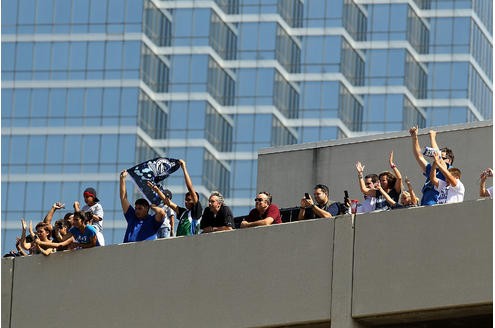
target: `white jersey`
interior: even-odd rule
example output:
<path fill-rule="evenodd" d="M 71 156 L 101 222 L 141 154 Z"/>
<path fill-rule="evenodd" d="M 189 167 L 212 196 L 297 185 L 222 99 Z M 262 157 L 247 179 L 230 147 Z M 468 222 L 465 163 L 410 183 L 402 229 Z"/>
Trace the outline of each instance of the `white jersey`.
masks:
<path fill-rule="evenodd" d="M 162 207 L 165 212 L 165 217 L 163 222 L 161 226 L 161 228 L 165 228 L 165 227 L 170 229 L 171 228 L 170 219 L 173 216 L 175 216 L 175 213 L 169 206 L 165 205 Z"/>
<path fill-rule="evenodd" d="M 439 184 L 435 188 L 439 193 L 437 204 L 453 203 L 462 202 L 464 198 L 465 189 L 463 183 L 458 179 L 456 179 L 457 183 L 456 187 L 446 184 L 448 183 L 442 180 L 438 180 Z"/>

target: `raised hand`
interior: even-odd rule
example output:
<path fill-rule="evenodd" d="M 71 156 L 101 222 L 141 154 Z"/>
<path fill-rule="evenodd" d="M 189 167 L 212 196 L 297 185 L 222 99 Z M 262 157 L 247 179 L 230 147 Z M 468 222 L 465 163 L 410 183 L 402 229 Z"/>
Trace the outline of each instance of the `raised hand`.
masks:
<path fill-rule="evenodd" d="M 410 135 L 413 136 L 417 136 L 418 127 L 416 126 L 414 126 L 410 128 L 409 131 Z"/>
<path fill-rule="evenodd" d="M 356 167 L 357 172 L 360 174 L 362 174 L 364 170 L 364 167 L 366 166 L 362 165 L 362 163 L 358 161 L 355 165 Z"/>

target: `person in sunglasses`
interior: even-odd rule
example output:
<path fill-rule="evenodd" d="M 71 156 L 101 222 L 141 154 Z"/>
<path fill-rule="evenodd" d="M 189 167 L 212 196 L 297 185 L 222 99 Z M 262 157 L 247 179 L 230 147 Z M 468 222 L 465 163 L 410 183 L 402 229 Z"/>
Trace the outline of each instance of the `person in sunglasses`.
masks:
<path fill-rule="evenodd" d="M 259 193 L 255 199 L 255 208 L 251 210 L 248 216 L 240 223 L 240 228 L 245 228 L 268 225 L 282 223 L 280 211 L 278 206 L 272 203 L 272 197 L 270 193 L 264 191 Z"/>
<path fill-rule="evenodd" d="M 416 126 L 409 129 L 411 137 L 413 154 L 421 169 L 426 178 L 425 182 L 422 189 L 422 196 L 420 204 L 422 206 L 437 205 L 439 193 L 431 182 L 430 177 L 430 173 L 432 166 L 424 157 L 419 144 L 417 132 L 419 128 Z M 431 148 L 436 149 L 440 154 L 441 159 L 442 157 L 441 165 L 444 165 L 447 170 L 453 165 L 454 159 L 454 155 L 452 150 L 448 148 L 439 149 L 436 140 L 436 131 L 430 129 L 429 133 Z M 436 177 L 440 180 L 445 181 L 446 179 L 442 171 L 437 169 L 436 172 Z"/>

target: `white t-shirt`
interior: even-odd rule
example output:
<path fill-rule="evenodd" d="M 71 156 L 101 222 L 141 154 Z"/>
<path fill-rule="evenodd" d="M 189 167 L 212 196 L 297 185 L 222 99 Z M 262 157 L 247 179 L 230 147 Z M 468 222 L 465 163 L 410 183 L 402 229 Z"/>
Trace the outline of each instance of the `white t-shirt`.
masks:
<path fill-rule="evenodd" d="M 376 207 L 376 198 L 371 196 L 366 196 L 365 194 L 365 199 L 362 203 L 358 204 L 357 211 L 357 213 L 364 213 L 374 211 Z"/>
<path fill-rule="evenodd" d="M 462 202 L 464 197 L 465 190 L 464 186 L 460 180 L 456 178 L 457 184 L 455 187 L 447 184 L 447 182 L 439 179 L 438 182 L 438 186 L 435 187 L 435 190 L 439 191 L 439 194 L 437 203 L 440 204 L 451 203 Z"/>
<path fill-rule="evenodd" d="M 492 199 L 493 197 L 493 186 L 488 188 L 487 187 L 487 191 L 489 194 L 489 198 Z"/>
<path fill-rule="evenodd" d="M 83 206 L 82 211 L 89 212 L 93 213 L 91 214 L 96 215 L 102 219 L 103 220 L 96 222 L 95 220 L 92 225 L 96 228 L 97 231 L 102 232 L 103 228 L 103 224 L 104 212 L 101 204 L 99 203 L 95 203 L 95 204 L 91 206 L 87 205 L 87 204 Z"/>
<path fill-rule="evenodd" d="M 170 220 L 171 216 L 175 215 L 175 213 L 169 206 L 165 205 L 162 208 L 164 209 L 165 213 L 166 214 L 163 222 L 161 226 L 161 228 L 165 228 L 166 227 L 170 229 L 171 227 Z"/>

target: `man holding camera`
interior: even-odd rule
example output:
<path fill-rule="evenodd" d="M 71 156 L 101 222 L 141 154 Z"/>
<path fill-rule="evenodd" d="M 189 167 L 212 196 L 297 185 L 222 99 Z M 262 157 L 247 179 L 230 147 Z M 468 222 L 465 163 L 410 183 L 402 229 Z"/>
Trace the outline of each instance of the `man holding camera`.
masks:
<path fill-rule="evenodd" d="M 344 204 L 337 202 L 331 202 L 329 198 L 329 188 L 325 185 L 321 184 L 317 184 L 314 188 L 313 193 L 315 202 L 307 192 L 304 198 L 302 198 L 300 204 L 300 208 L 298 216 L 298 220 L 302 220 L 320 218 L 331 218 L 337 215 L 341 214 L 345 214 L 347 211 L 346 206 L 349 206 L 349 204 Z"/>

